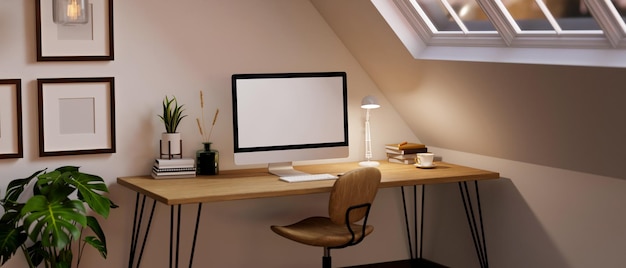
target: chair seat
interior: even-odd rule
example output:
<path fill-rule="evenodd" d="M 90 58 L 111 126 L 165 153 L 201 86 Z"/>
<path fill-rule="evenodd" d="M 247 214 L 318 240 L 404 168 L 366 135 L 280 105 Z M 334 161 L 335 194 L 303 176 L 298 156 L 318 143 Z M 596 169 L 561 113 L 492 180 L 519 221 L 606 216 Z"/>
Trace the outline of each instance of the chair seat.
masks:
<path fill-rule="evenodd" d="M 328 217 L 310 217 L 293 224 L 285 226 L 271 226 L 272 230 L 279 235 L 297 242 L 313 246 L 325 247 L 330 248 L 346 246 L 346 244 L 350 243 L 352 238 L 351 234 L 345 225 L 340 225 L 333 223 Z M 363 225 L 351 224 L 351 227 L 355 235 L 355 241 L 359 241 L 361 237 Z M 374 229 L 372 225 L 365 225 L 365 236 L 369 235 Z"/>

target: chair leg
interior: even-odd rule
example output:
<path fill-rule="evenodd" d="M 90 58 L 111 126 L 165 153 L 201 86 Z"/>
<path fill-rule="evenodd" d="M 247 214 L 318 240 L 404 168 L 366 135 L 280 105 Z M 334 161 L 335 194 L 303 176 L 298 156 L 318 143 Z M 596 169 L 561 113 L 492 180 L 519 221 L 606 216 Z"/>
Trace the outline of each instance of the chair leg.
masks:
<path fill-rule="evenodd" d="M 324 249 L 323 264 L 322 268 L 331 268 L 332 266 L 331 258 L 330 253 L 330 249 L 325 247 Z"/>

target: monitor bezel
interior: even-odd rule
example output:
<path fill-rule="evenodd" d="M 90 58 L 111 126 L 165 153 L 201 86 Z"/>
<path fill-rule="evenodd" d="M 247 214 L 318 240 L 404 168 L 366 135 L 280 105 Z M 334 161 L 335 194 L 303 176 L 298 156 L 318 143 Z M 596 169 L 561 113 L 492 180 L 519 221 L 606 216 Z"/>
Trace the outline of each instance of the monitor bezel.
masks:
<path fill-rule="evenodd" d="M 321 149 L 328 148 L 333 150 L 343 146 L 345 153 L 340 157 L 347 157 L 348 152 L 349 140 L 348 113 L 347 78 L 346 72 L 312 72 L 292 73 L 255 73 L 233 74 L 231 79 L 232 85 L 233 125 L 233 146 L 234 154 L 257 153 L 285 152 L 288 158 L 293 158 L 288 152 L 292 150 Z M 268 79 L 283 78 L 287 79 L 292 78 L 314 78 L 317 77 L 340 77 L 342 80 L 342 99 L 343 125 L 343 141 L 320 143 L 283 145 L 277 146 L 246 147 L 242 148 L 239 144 L 239 138 L 237 96 L 237 81 L 244 79 Z M 313 157 L 310 159 L 295 159 L 292 161 L 309 160 L 316 160 L 321 158 Z M 260 160 L 258 164 L 269 164 L 273 163 L 272 161 L 264 162 Z M 235 157 L 235 164 L 241 164 L 237 162 L 237 157 Z M 285 163 L 290 161 L 281 161 Z"/>

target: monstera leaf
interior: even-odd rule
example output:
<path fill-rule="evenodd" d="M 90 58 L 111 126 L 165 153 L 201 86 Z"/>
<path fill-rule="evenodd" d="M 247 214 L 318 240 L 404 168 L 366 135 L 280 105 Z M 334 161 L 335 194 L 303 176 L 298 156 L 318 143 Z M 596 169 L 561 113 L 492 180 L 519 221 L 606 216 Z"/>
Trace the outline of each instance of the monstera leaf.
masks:
<path fill-rule="evenodd" d="M 95 213 L 105 218 L 109 216 L 110 209 L 118 207 L 107 197 L 103 195 L 108 192 L 107 186 L 101 177 L 80 172 L 78 167 L 72 166 L 64 166 L 50 172 L 38 171 L 27 178 L 13 180 L 8 184 L 5 196 L 0 200 L 4 213 L 0 218 L 0 266 L 13 256 L 17 250 L 21 249 L 29 267 L 34 268 L 45 262 L 46 267 L 62 268 L 71 267 L 72 261 L 75 256 L 71 245 L 73 240 L 80 241 L 77 265 L 78 267 L 84 246 L 88 244 L 97 250 L 105 259 L 107 255 L 106 239 L 103 231 L 95 216 L 87 216 L 87 206 Z M 96 236 L 90 236 L 82 232 L 88 229 Z M 27 240 L 31 240 L 34 244 L 27 246 Z M 26 190 L 32 187 L 32 191 Z"/>
<path fill-rule="evenodd" d="M 111 202 L 108 197 L 102 195 L 103 192 L 108 192 L 108 188 L 101 177 L 89 174 L 81 173 L 76 170 L 69 173 L 73 176 L 65 177 L 64 179 L 67 183 L 74 186 L 78 191 L 78 198 L 83 201 L 95 212 L 105 218 L 108 217 L 111 206 Z"/>
<path fill-rule="evenodd" d="M 7 191 L 5 197 L 1 200 L 2 204 L 6 211 L 8 207 L 16 203 L 18 199 L 23 192 L 31 181 L 31 180 L 44 171 L 45 170 L 39 170 L 30 176 L 26 178 L 20 179 L 16 179 L 10 182 L 7 187 Z"/>
<path fill-rule="evenodd" d="M 84 241 L 99 251 L 102 257 L 105 258 L 107 257 L 107 251 L 106 240 L 105 235 L 98 222 L 96 218 L 92 216 L 87 216 L 87 224 L 96 236 L 86 236 Z"/>
<path fill-rule="evenodd" d="M 30 198 L 22 210 L 24 218 L 24 225 L 26 230 L 29 230 L 29 236 L 31 240 L 36 241 L 41 240 L 43 247 L 52 246 L 58 248 L 62 248 L 71 242 L 71 238 L 76 239 L 80 236 L 81 232 L 80 228 L 86 225 L 85 207 L 80 201 L 67 199 L 59 200 L 48 200 L 44 195 L 38 195 Z M 77 222 L 81 226 L 76 226 Z"/>
<path fill-rule="evenodd" d="M 35 177 L 45 170 L 39 170 L 27 178 L 15 179 L 8 184 L 5 196 L 0 202 L 4 210 L 4 213 L 0 219 L 0 264 L 3 264 L 10 259 L 13 255 L 26 241 L 28 237 L 26 232 L 20 224 L 20 211 L 24 205 L 18 202 L 20 196 Z"/>
<path fill-rule="evenodd" d="M 27 235 L 22 228 L 17 228 L 13 225 L 8 225 L 3 222 L 0 226 L 0 256 L 1 264 L 3 264 L 10 259 L 13 255 L 27 239 Z"/>
<path fill-rule="evenodd" d="M 113 205 L 109 198 L 101 194 L 109 191 L 101 177 L 94 175 L 79 172 L 78 167 L 70 166 L 64 166 L 53 171 L 39 176 L 38 183 L 41 193 L 50 197 L 54 195 L 67 196 L 78 189 L 77 198 L 86 203 L 92 210 L 105 218 L 108 217 L 110 209 Z"/>

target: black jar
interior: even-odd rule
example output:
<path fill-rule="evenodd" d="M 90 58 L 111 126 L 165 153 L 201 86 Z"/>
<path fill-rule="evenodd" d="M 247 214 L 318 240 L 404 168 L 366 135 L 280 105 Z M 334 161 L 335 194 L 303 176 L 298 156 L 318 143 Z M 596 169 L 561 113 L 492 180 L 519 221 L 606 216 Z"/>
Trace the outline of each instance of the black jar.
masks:
<path fill-rule="evenodd" d="M 219 151 L 211 149 L 211 142 L 204 142 L 203 145 L 203 149 L 196 151 L 196 173 L 199 175 L 215 175 L 219 174 Z"/>

